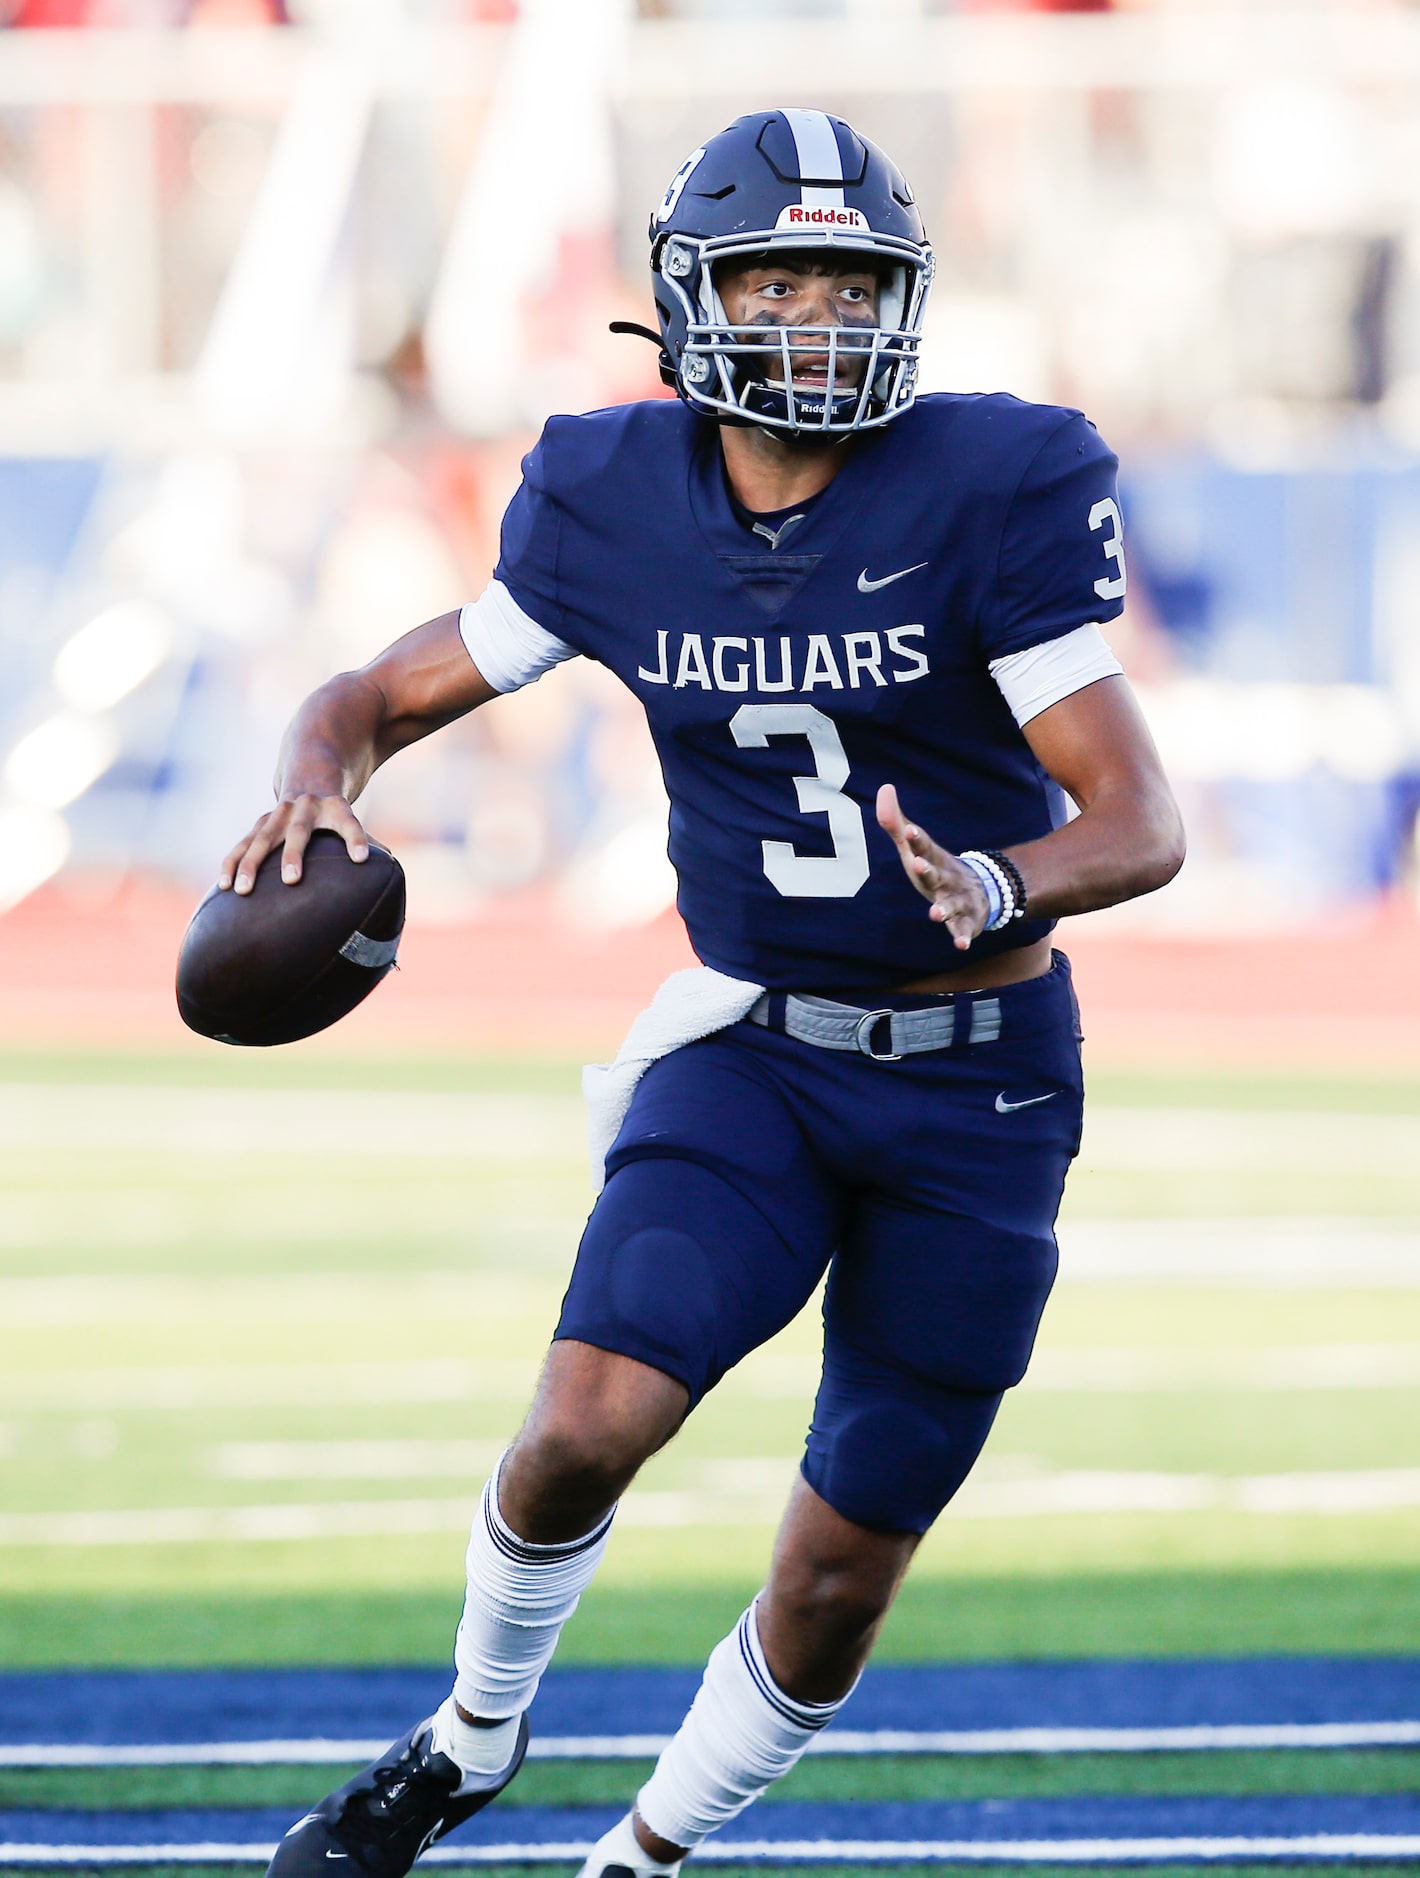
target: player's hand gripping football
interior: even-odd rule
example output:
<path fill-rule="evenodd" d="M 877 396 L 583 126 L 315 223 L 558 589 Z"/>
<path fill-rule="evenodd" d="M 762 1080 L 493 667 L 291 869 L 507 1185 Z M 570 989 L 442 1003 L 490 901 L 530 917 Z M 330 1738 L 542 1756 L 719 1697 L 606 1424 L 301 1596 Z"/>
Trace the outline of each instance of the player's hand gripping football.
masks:
<path fill-rule="evenodd" d="M 282 848 L 281 876 L 284 883 L 292 886 L 301 879 L 303 854 L 314 830 L 328 829 L 344 838 L 351 860 L 363 863 L 369 856 L 369 838 L 346 799 L 338 795 L 302 794 L 280 801 L 274 809 L 260 817 L 251 830 L 223 857 L 217 882 L 222 890 L 233 888 L 238 895 L 250 894 L 261 862 L 278 846 Z"/>
<path fill-rule="evenodd" d="M 930 904 L 928 917 L 945 926 L 957 949 L 965 951 L 985 928 L 990 913 L 986 893 L 977 875 L 904 816 L 893 784 L 883 784 L 877 795 L 876 810 L 879 824 L 892 839 L 909 880 Z"/>

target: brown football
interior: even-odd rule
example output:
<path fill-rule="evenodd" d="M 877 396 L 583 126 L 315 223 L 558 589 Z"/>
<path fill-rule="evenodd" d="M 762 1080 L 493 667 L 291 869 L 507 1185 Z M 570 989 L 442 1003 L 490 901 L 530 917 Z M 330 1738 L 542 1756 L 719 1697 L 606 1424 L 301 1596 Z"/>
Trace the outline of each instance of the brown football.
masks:
<path fill-rule="evenodd" d="M 399 863 L 389 851 L 372 843 L 367 861 L 352 862 L 342 837 L 324 829 L 313 834 L 306 851 L 302 879 L 293 886 L 282 883 L 279 849 L 263 859 L 250 895 L 214 889 L 196 910 L 185 935 L 178 959 L 176 988 L 179 1011 L 189 1028 L 227 1044 L 266 1046 L 299 1040 L 330 1026 L 361 1002 L 393 967 L 405 912 L 405 879 Z"/>

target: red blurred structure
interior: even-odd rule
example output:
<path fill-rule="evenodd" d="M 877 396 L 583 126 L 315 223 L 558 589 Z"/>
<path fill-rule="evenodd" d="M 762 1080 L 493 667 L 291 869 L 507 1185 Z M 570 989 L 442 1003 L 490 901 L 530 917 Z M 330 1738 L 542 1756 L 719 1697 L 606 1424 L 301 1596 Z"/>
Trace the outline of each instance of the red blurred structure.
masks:
<path fill-rule="evenodd" d="M 1074 963 L 1084 1013 L 1088 1059 L 1098 1064 L 1411 1070 L 1420 1055 L 1420 978 L 1413 969 L 1420 932 L 1413 911 L 1400 905 L 1357 922 L 1344 938 L 1345 972 L 1318 974 L 1316 948 L 1295 935 L 1212 939 L 1111 934 L 1102 922 L 1066 922 L 1060 937 Z M 349 1019 L 296 1052 L 480 1052 L 605 1057 L 666 973 L 695 962 L 676 915 L 607 935 L 576 929 L 543 891 L 528 891 L 475 924 L 408 927 L 397 972 Z M 184 1031 L 173 1002 L 173 963 L 193 903 L 171 889 L 129 884 L 118 893 L 86 903 L 79 889 L 45 888 L 0 921 L 0 1030 L 12 1048 L 55 1045 L 71 1049 L 108 1046 L 179 1050 L 218 1066 L 224 1052 Z"/>
<path fill-rule="evenodd" d="M 1101 13 L 1115 10 L 1114 0 L 966 0 L 962 10 L 970 12 L 1004 12 Z"/>
<path fill-rule="evenodd" d="M 290 24 L 284 0 L 20 0 L 7 23 L 13 28 L 50 29 L 92 27 L 110 29 L 135 28 L 157 29 L 194 25 L 255 27 Z"/>

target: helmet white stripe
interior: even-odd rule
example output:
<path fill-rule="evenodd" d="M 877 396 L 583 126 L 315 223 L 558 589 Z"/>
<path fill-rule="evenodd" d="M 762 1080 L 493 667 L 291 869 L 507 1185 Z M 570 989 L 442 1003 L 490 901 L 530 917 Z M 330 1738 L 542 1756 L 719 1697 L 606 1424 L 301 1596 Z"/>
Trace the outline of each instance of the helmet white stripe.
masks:
<path fill-rule="evenodd" d="M 843 174 L 841 159 L 832 123 L 825 113 L 813 110 L 785 109 L 783 113 L 794 138 L 801 176 L 840 180 L 840 187 L 802 186 L 802 205 L 808 207 L 845 207 L 841 181 Z"/>

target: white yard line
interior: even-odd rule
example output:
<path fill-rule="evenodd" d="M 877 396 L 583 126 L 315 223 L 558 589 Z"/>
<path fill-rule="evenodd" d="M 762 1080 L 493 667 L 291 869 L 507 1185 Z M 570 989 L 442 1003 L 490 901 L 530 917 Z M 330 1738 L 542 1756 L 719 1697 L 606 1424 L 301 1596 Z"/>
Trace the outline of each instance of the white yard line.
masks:
<path fill-rule="evenodd" d="M 83 1548 L 134 1545 L 277 1543 L 351 1537 L 382 1537 L 467 1532 L 476 1503 L 476 1493 L 473 1486 L 462 1496 L 234 1506 L 182 1507 L 0 1514 L 0 1549 L 31 1547 Z M 678 1492 L 631 1492 L 623 1501 L 617 1518 L 622 1527 L 681 1528 L 695 1526 L 774 1526 L 782 1513 L 785 1494 L 732 1496 Z"/>
<path fill-rule="evenodd" d="M 891 1863 L 896 1862 L 1121 1863 L 1186 1859 L 1390 1859 L 1420 1855 L 1420 1834 L 1318 1834 L 1295 1836 L 1215 1836 L 1056 1840 L 877 1841 L 847 1840 L 710 1842 L 697 1850 L 697 1861 L 709 1862 Z M 267 1863 L 276 1851 L 275 1843 L 216 1842 L 103 1846 L 0 1842 L 0 1864 L 35 1866 Z M 508 1862 L 535 1863 L 569 1862 L 587 1857 L 590 1841 L 534 1843 L 512 1843 L 475 1847 L 437 1846 L 425 1853 L 421 1862 L 474 1867 Z"/>
<path fill-rule="evenodd" d="M 505 1441 L 449 1438 L 310 1441 L 291 1440 L 230 1442 L 220 1444 L 208 1452 L 208 1470 L 217 1478 L 255 1481 L 278 1480 L 350 1480 L 454 1478 L 468 1481 L 489 1474 L 506 1445 Z"/>
<path fill-rule="evenodd" d="M 1420 1231 L 1383 1221 L 1336 1217 L 1193 1218 L 1084 1220 L 1067 1217 L 1059 1226 L 1061 1280 L 1074 1283 L 1179 1284 L 1287 1289 L 1420 1286 Z"/>
<path fill-rule="evenodd" d="M 810 1753 L 843 1756 L 1183 1752 L 1353 1749 L 1420 1745 L 1420 1719 L 1306 1724 L 1256 1724 L 1113 1728 L 1026 1728 L 964 1731 L 830 1730 L 810 1743 Z M 198 1743 L 100 1745 L 44 1744 L 0 1746 L 0 1767 L 69 1768 L 201 1765 L 332 1765 L 370 1761 L 389 1745 L 385 1739 L 310 1738 Z M 669 1735 L 538 1736 L 534 1735 L 527 1752 L 531 1760 L 623 1760 L 655 1758 L 667 1744 Z"/>
<path fill-rule="evenodd" d="M 539 1158 L 583 1153 L 582 1103 L 574 1094 L 280 1089 L 17 1083 L 0 1083 L 0 1141 L 13 1150 L 139 1150 L 232 1155 L 253 1153 Z M 1311 1171 L 1319 1167 L 1346 1173 L 1405 1175 L 1420 1169 L 1420 1115 L 1093 1105 L 1088 1110 L 1081 1162 L 1086 1168 L 1194 1171 Z"/>
<path fill-rule="evenodd" d="M 1087 1104 L 1080 1164 L 1085 1169 L 1173 1171 L 1324 1171 L 1413 1177 L 1420 1168 L 1420 1115 L 1177 1107 L 1125 1107 Z"/>
<path fill-rule="evenodd" d="M 155 1410 L 184 1411 L 201 1408 L 307 1407 L 474 1402 L 526 1402 L 537 1374 L 538 1360 L 437 1358 L 414 1361 L 331 1364 L 270 1363 L 142 1366 L 84 1369 L 24 1370 L 13 1368 L 0 1375 L 0 1406 L 12 1411 L 71 1411 L 91 1413 Z"/>
<path fill-rule="evenodd" d="M 1030 1392 L 1089 1393 L 1145 1393 L 1219 1389 L 1271 1391 L 1362 1390 L 1420 1387 L 1420 1343 L 1373 1343 L 1224 1348 L 1046 1346 L 1037 1350 L 1021 1388 Z"/>
<path fill-rule="evenodd" d="M 182 1276 L 163 1274 L 73 1274 L 0 1278 L 0 1322 L 6 1330 L 149 1326 L 246 1322 L 260 1329 L 273 1324 L 317 1324 L 327 1336 L 332 1322 L 351 1321 L 376 1327 L 401 1318 L 410 1325 L 446 1324 L 453 1319 L 481 1321 L 516 1316 L 545 1317 L 558 1289 L 557 1280 L 502 1270 L 416 1269 L 391 1275 L 359 1271 L 333 1275 L 319 1272 L 219 1273 Z"/>
<path fill-rule="evenodd" d="M 0 1083 L 0 1141 L 10 1153 L 48 1150 L 150 1152 L 227 1156 L 263 1155 L 458 1158 L 531 1161 L 585 1155 L 583 1108 L 579 1097 L 514 1093 L 278 1089 L 238 1090 L 203 1087 Z"/>
<path fill-rule="evenodd" d="M 262 1330 L 273 1324 L 350 1322 L 371 1327 L 401 1321 L 410 1327 L 517 1317 L 546 1323 L 562 1286 L 556 1276 L 506 1269 L 492 1271 L 454 1267 L 383 1273 L 267 1272 L 248 1274 L 77 1273 L 0 1278 L 0 1323 L 6 1332 L 222 1323 L 250 1325 L 249 1342 L 259 1349 Z M 1171 1347 L 1102 1356 L 1045 1346 L 1034 1373 L 1037 1386 L 1053 1375 L 1070 1375 L 1074 1387 L 1099 1388 L 1098 1374 L 1127 1375 L 1126 1387 L 1152 1387 L 1150 1375 L 1186 1377 L 1185 1386 L 1367 1386 L 1408 1386 L 1420 1380 L 1419 1345 L 1397 1344 L 1325 1345 L 1270 1351 L 1264 1346 L 1191 1350 Z M 1128 1282 L 1146 1277 L 1151 1238 L 1141 1231 L 1134 1239 L 1135 1269 L 1115 1274 Z M 25 1372 L 13 1369 L 0 1383 L 0 1403 L 10 1399 Z M 813 1387 L 808 1370 L 817 1357 L 805 1350 L 795 1385 Z M 1068 1272 L 1079 1242 L 1067 1232 L 1062 1261 Z M 1346 1276 L 1347 1287 L 1364 1287 L 1368 1280 L 1353 1264 Z M 1306 1277 L 1294 1268 L 1279 1278 L 1290 1289 Z M 1420 1242 L 1417 1235 L 1413 1258 L 1416 1281 L 1420 1283 Z M 1229 1283 L 1241 1282 L 1240 1268 L 1233 1267 Z M 1243 1380 L 1250 1368 L 1258 1381 Z"/>
<path fill-rule="evenodd" d="M 968 1480 L 953 1503 L 948 1518 L 973 1520 L 1112 1513 L 1306 1515 L 1350 1517 L 1420 1508 L 1420 1467 L 1228 1477 L 1209 1474 L 1081 1470 Z M 472 1490 L 457 1497 L 300 1502 L 253 1505 L 0 1513 L 0 1548 L 291 1542 L 338 1538 L 462 1532 L 467 1527 L 474 1503 Z M 749 1481 L 746 1491 L 724 1490 L 633 1490 L 624 1499 L 617 1519 L 622 1527 L 657 1528 L 777 1525 L 785 1495 Z M 772 1463 L 789 1481 L 792 1463 Z"/>
<path fill-rule="evenodd" d="M 0 1411 L 12 1413 L 75 1412 L 90 1414 L 228 1408 L 343 1407 L 470 1403 L 526 1403 L 540 1367 L 538 1358 L 476 1359 L 433 1357 L 418 1361 L 323 1364 L 268 1363 L 40 1369 L 10 1368 L 0 1375 Z M 1046 1345 L 1037 1351 L 1021 1389 L 1065 1393 L 1141 1393 L 1231 1390 L 1251 1392 L 1420 1388 L 1420 1344 L 1398 1342 L 1210 1349 Z M 769 1350 L 752 1356 L 721 1385 L 724 1391 L 750 1400 L 811 1398 L 820 1376 L 818 1355 Z M 253 1472 L 244 1477 L 297 1477 Z M 233 1460 L 230 1471 L 239 1478 L 242 1463 Z M 326 1477 L 339 1477 L 335 1463 Z"/>
<path fill-rule="evenodd" d="M 969 1478 L 952 1504 L 951 1516 L 976 1519 L 1121 1512 L 1230 1512 L 1269 1515 L 1294 1514 L 1345 1515 L 1420 1507 L 1420 1468 L 1293 1473 L 1243 1477 L 1139 1471 L 1077 1470 L 1012 1479 Z"/>

